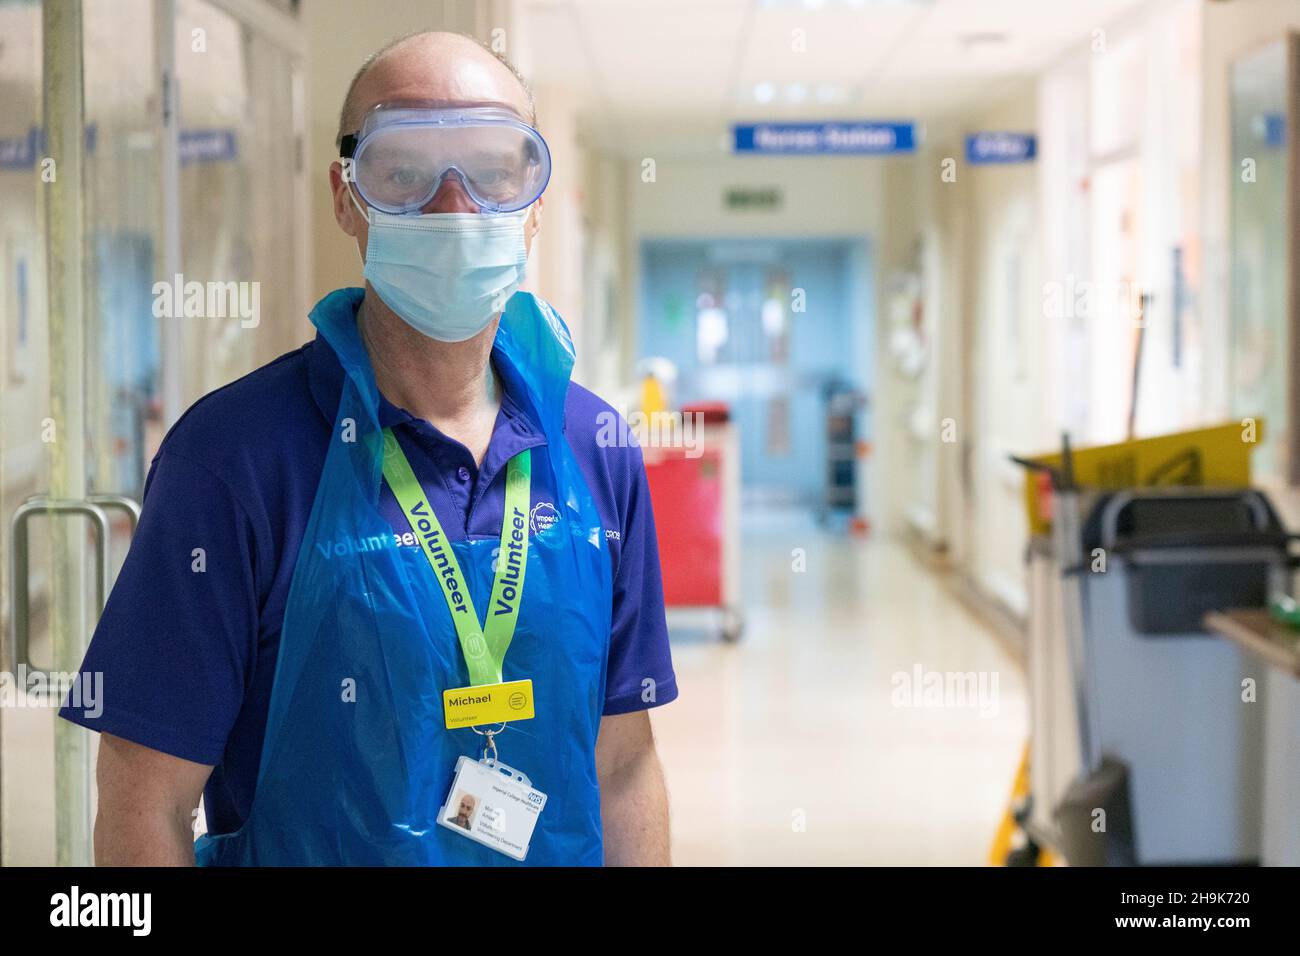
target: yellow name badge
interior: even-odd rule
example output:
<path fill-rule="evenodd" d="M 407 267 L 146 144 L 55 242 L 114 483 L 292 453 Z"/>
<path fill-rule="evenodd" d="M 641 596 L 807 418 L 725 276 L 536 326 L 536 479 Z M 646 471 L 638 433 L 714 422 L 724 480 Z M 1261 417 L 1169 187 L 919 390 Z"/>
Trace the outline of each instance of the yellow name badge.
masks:
<path fill-rule="evenodd" d="M 530 719 L 535 716 L 532 683 L 530 679 L 444 690 L 443 697 L 445 724 L 448 729 Z"/>

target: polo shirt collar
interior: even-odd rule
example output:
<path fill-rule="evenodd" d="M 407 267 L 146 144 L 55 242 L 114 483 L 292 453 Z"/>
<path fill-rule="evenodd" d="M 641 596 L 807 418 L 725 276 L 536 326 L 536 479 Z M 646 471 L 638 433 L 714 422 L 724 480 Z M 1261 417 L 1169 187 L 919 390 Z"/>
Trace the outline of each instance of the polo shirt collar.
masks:
<path fill-rule="evenodd" d="M 491 357 L 502 386 L 501 407 L 483 464 L 485 470 L 500 456 L 502 463 L 524 448 L 544 443 L 545 437 L 540 425 L 535 419 L 515 370 L 506 362 L 498 361 L 495 348 Z M 336 418 L 345 374 L 332 347 L 321 333 L 317 332 L 315 339 L 307 350 L 307 368 L 310 388 L 319 410 L 332 426 Z M 426 421 L 393 404 L 380 393 L 378 412 L 380 427 L 387 428 L 410 423 L 419 432 L 432 432 L 444 438 Z"/>

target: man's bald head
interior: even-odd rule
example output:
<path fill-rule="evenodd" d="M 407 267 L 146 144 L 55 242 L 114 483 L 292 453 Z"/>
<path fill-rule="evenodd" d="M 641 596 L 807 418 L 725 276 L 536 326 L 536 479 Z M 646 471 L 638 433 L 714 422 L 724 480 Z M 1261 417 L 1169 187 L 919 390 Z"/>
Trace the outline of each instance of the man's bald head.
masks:
<path fill-rule="evenodd" d="M 340 144 L 343 136 L 357 131 L 366 112 L 376 104 L 392 101 L 421 101 L 444 102 L 450 105 L 498 105 L 510 107 L 532 125 L 536 126 L 536 110 L 532 92 L 522 75 L 504 56 L 496 53 L 472 36 L 444 31 L 421 31 L 396 39 L 367 57 L 351 81 L 341 110 L 336 145 Z"/>

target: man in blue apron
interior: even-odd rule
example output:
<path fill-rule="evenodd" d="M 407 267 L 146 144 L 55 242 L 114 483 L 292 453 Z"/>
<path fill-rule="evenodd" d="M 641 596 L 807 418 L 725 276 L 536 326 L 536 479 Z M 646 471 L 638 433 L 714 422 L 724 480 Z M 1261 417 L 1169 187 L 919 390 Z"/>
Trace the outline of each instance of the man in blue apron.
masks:
<path fill-rule="evenodd" d="M 97 862 L 233 865 L 532 865 L 667 864 L 667 798 L 646 710 L 675 698 L 653 521 L 640 452 L 608 444 L 610 407 L 570 380 L 574 348 L 563 320 L 542 300 L 517 290 L 539 221 L 551 156 L 535 125 L 531 96 L 509 66 L 468 38 L 427 32 L 403 39 L 367 61 L 347 94 L 331 181 L 336 219 L 363 256 L 366 287 L 334 291 L 312 309 L 316 340 L 197 402 L 169 433 L 151 467 L 139 529 L 82 668 L 104 674 L 101 714 L 65 707 L 62 716 L 101 733 Z M 208 834 L 194 844 L 190 823 L 202 792 Z"/>

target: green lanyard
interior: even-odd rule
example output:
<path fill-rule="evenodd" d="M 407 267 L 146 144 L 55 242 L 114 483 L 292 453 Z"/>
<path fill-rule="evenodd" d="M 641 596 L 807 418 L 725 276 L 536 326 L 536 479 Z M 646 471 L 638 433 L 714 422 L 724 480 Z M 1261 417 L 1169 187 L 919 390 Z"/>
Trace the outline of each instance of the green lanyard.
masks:
<path fill-rule="evenodd" d="M 467 665 L 472 686 L 502 682 L 503 661 L 514 634 L 523 589 L 529 540 L 527 526 L 531 484 L 531 457 L 526 449 L 510 459 L 507 468 L 505 501 L 500 544 L 486 624 L 481 625 L 461 568 L 440 523 L 391 429 L 384 429 L 383 473 L 408 519 L 444 593 Z"/>

